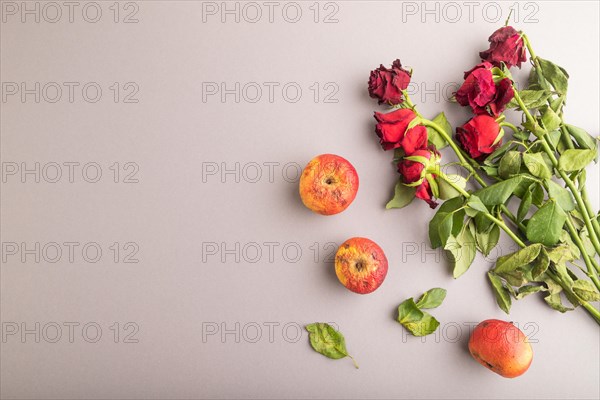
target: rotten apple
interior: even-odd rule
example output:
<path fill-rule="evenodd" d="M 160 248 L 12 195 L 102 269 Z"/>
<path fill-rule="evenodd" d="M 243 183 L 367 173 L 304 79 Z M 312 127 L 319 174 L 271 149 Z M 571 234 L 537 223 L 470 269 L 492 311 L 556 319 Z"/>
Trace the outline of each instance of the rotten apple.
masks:
<path fill-rule="evenodd" d="M 359 181 L 357 173 L 351 163 L 342 157 L 331 154 L 323 154 L 312 159 L 304 169 L 300 179 L 299 190 L 301 198 L 305 206 L 315 212 L 324 215 L 331 215 L 339 213 L 345 210 L 352 202 L 356 196 L 359 185 Z"/>
<path fill-rule="evenodd" d="M 370 293 L 377 289 L 383 282 L 386 276 L 388 269 L 388 261 L 382 249 L 375 242 L 366 238 L 357 237 L 346 240 L 338 249 L 335 258 L 335 266 L 336 274 L 340 282 L 347 288 L 355 293 L 364 294 Z"/>

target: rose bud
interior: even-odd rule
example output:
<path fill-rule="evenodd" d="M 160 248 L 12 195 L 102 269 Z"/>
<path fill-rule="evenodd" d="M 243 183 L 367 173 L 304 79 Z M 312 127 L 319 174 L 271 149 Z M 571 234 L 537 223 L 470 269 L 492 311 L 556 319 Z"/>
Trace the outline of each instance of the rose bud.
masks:
<path fill-rule="evenodd" d="M 433 195 L 431 186 L 429 180 L 424 180 L 423 183 L 416 188 L 415 197 L 423 200 L 428 203 L 431 209 L 435 209 L 437 207 L 438 203 L 433 199 L 434 195 Z"/>
<path fill-rule="evenodd" d="M 510 79 L 505 78 L 495 84 L 491 69 L 493 65 L 487 62 L 482 62 L 469 71 L 465 72 L 463 84 L 455 94 L 456 101 L 463 106 L 470 106 L 475 114 L 488 114 L 496 117 L 503 112 L 507 104 L 511 101 L 514 96 L 514 91 Z"/>
<path fill-rule="evenodd" d="M 380 139 L 380 142 L 384 150 L 388 150 L 402 147 L 408 155 L 418 149 L 427 147 L 427 131 L 425 127 L 420 125 L 408 129 L 410 123 L 418 116 L 410 109 L 399 109 L 389 113 L 381 113 L 375 112 L 374 116 L 378 123 L 376 126 L 376 132 Z"/>
<path fill-rule="evenodd" d="M 379 104 L 386 103 L 392 105 L 402 104 L 403 100 L 402 95 L 402 90 L 406 90 L 411 78 L 411 72 L 402 68 L 400 60 L 396 59 L 392 64 L 392 68 L 388 69 L 382 65 L 378 69 L 371 71 L 368 87 L 370 97 L 378 99 Z"/>
<path fill-rule="evenodd" d="M 480 161 L 493 152 L 501 143 L 504 132 L 498 123 L 494 118 L 487 115 L 479 115 L 474 117 L 462 126 L 457 128 L 457 132 L 456 137 L 465 151 L 474 159 Z"/>
<path fill-rule="evenodd" d="M 431 208 L 435 208 L 438 204 L 433 200 L 434 194 L 432 188 L 437 188 L 437 184 L 435 181 L 437 171 L 439 170 L 439 163 L 442 155 L 433 148 L 417 150 L 408 156 L 404 157 L 398 164 L 398 171 L 401 176 L 401 180 L 404 185 L 416 188 L 415 196 L 427 202 Z"/>
<path fill-rule="evenodd" d="M 490 47 L 489 49 L 480 53 L 480 57 L 484 60 L 489 62 L 498 67 L 504 62 L 509 69 L 513 66 L 521 67 L 521 63 L 527 60 L 524 41 L 519 32 L 510 26 L 506 26 L 497 30 L 489 37 Z"/>

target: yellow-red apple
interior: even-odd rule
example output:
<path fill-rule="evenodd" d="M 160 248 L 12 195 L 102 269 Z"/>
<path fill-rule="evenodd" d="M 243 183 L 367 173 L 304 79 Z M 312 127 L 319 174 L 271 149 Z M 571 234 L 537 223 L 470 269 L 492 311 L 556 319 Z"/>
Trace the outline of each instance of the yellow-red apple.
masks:
<path fill-rule="evenodd" d="M 470 353 L 480 364 L 502 376 L 508 378 L 513 378 L 521 375 L 526 372 L 532 362 L 533 354 L 532 348 L 526 337 L 521 330 L 511 323 L 505 321 L 490 319 L 482 322 L 476 326 L 472 333 L 468 344 Z"/>
<path fill-rule="evenodd" d="M 331 215 L 339 213 L 345 210 L 352 202 L 356 196 L 359 185 L 359 181 L 357 173 L 354 167 L 345 159 L 339 156 L 331 154 L 323 154 L 312 159 L 304 169 L 300 179 L 299 190 L 301 198 L 305 206 L 315 212 L 324 215 Z"/>
<path fill-rule="evenodd" d="M 347 288 L 355 293 L 364 294 L 370 293 L 377 289 L 385 279 L 388 269 L 388 261 L 382 249 L 374 242 L 366 238 L 357 237 L 346 240 L 337 251 L 335 259 L 335 266 L 336 274 L 340 282 Z"/>

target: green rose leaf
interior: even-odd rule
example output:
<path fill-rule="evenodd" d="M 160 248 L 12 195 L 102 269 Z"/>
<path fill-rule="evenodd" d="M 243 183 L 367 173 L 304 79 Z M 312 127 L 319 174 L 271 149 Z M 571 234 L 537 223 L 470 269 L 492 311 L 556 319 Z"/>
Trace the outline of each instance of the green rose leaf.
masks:
<path fill-rule="evenodd" d="M 552 246 L 558 243 L 562 229 L 567 217 L 566 213 L 562 209 L 555 201 L 550 200 L 535 212 L 527 224 L 526 231 L 527 239 L 535 243 L 540 243 L 546 246 Z"/>
<path fill-rule="evenodd" d="M 561 125 L 562 121 L 561 119 L 551 107 L 547 107 L 542 116 L 542 122 L 547 131 L 552 131 L 556 129 Z"/>
<path fill-rule="evenodd" d="M 546 104 L 547 99 L 550 97 L 551 93 L 544 90 L 530 90 L 526 89 L 518 91 L 518 93 L 523 102 L 528 109 L 538 108 Z M 511 108 L 517 108 L 519 105 L 515 99 L 513 98 L 506 107 Z"/>
<path fill-rule="evenodd" d="M 517 176 L 503 181 L 499 182 L 477 191 L 475 193 L 481 200 L 487 206 L 504 204 L 518 186 L 522 178 Z"/>
<path fill-rule="evenodd" d="M 532 202 L 532 189 L 531 187 L 527 190 L 526 190 L 521 200 L 517 213 L 517 221 L 520 222 L 525 218 L 531 206 Z"/>
<path fill-rule="evenodd" d="M 427 127 L 428 139 L 429 143 L 434 145 L 437 149 L 441 149 L 448 146 L 448 142 L 434 129 L 428 126 Z M 432 121 L 443 129 L 449 137 L 452 137 L 452 127 L 445 116 L 444 112 L 440 112 Z"/>
<path fill-rule="evenodd" d="M 441 247 L 443 244 L 441 238 L 439 234 L 439 226 L 442 221 L 448 213 L 452 213 L 458 209 L 463 206 L 463 201 L 462 197 L 457 197 L 452 199 L 445 201 L 440 207 L 432 219 L 429 224 L 429 238 L 433 249 Z"/>
<path fill-rule="evenodd" d="M 538 73 L 538 72 L 537 68 L 532 68 L 529 75 L 528 80 L 528 87 L 531 89 L 547 89 L 547 90 L 551 89 L 548 84 Z"/>
<path fill-rule="evenodd" d="M 474 219 L 476 227 L 477 232 L 484 232 L 489 231 L 490 227 L 495 223 L 489 219 L 486 215 L 482 213 L 478 213 L 473 219 Z"/>
<path fill-rule="evenodd" d="M 327 357 L 333 359 L 338 359 L 346 357 L 350 357 L 353 361 L 356 368 L 359 368 L 353 357 L 349 355 L 346 349 L 345 340 L 344 336 L 342 334 L 326 323 L 315 323 L 306 325 L 306 329 L 309 333 L 309 337 L 310 343 L 314 350 Z"/>
<path fill-rule="evenodd" d="M 462 228 L 464 223 L 465 210 L 458 210 L 453 212 L 446 214 L 441 220 L 438 227 L 439 235 L 442 245 L 446 245 L 449 237 L 454 235 L 458 235 Z"/>
<path fill-rule="evenodd" d="M 559 144 L 562 135 L 561 131 L 557 130 L 556 130 L 549 132 L 548 136 L 549 140 L 549 141 L 552 147 L 557 147 Z"/>
<path fill-rule="evenodd" d="M 509 314 L 511 306 L 511 300 L 509 290 L 505 286 L 500 278 L 492 272 L 488 272 L 488 277 L 491 283 L 498 306 L 507 314 Z"/>
<path fill-rule="evenodd" d="M 544 202 L 544 195 L 545 197 L 544 191 L 541 184 L 535 182 L 532 186 L 532 203 L 540 208 Z"/>
<path fill-rule="evenodd" d="M 575 209 L 575 203 L 569 191 L 555 182 L 550 179 L 545 180 L 547 188 L 549 197 L 557 202 L 564 211 L 571 211 Z"/>
<path fill-rule="evenodd" d="M 461 195 L 456 189 L 443 179 L 436 179 L 439 187 L 439 199 L 445 200 L 460 196 Z M 459 175 L 454 174 L 446 175 L 448 179 L 456 185 L 463 189 L 466 187 L 466 179 Z"/>
<path fill-rule="evenodd" d="M 573 290 L 582 300 L 587 301 L 600 301 L 600 294 L 593 284 L 589 281 L 585 280 L 576 280 L 573 284 Z"/>
<path fill-rule="evenodd" d="M 555 98 L 550 100 L 550 106 L 555 112 L 560 113 L 565 100 L 565 96 L 561 96 L 557 98 Z"/>
<path fill-rule="evenodd" d="M 398 308 L 398 320 L 401 324 L 413 322 L 421 320 L 423 317 L 423 313 L 416 305 L 413 298 L 409 298 L 400 304 Z"/>
<path fill-rule="evenodd" d="M 573 308 L 570 308 L 563 305 L 561 299 L 560 294 L 556 293 L 552 294 L 550 294 L 544 298 L 544 299 L 549 306 L 555 310 L 556 310 L 562 313 L 573 310 Z"/>
<path fill-rule="evenodd" d="M 537 258 L 542 248 L 542 244 L 535 243 L 506 256 L 502 256 L 497 259 L 494 271 L 498 274 L 514 271 L 518 268 L 530 263 Z"/>
<path fill-rule="evenodd" d="M 481 168 L 488 176 L 493 177 L 498 176 L 498 168 L 484 165 L 482 165 Z"/>
<path fill-rule="evenodd" d="M 518 269 L 513 271 L 500 273 L 498 275 L 505 279 L 508 284 L 507 288 L 512 291 L 512 287 L 510 285 L 517 287 L 519 287 L 526 283 L 527 281 L 523 271 L 520 269 Z"/>
<path fill-rule="evenodd" d="M 437 307 L 441 305 L 446 296 L 447 292 L 444 288 L 432 288 L 424 293 L 415 305 L 420 309 L 432 309 Z"/>
<path fill-rule="evenodd" d="M 424 293 L 417 304 L 413 298 L 409 298 L 399 305 L 398 310 L 398 316 L 397 321 L 405 327 L 410 332 L 415 336 L 424 336 L 432 333 L 439 327 L 439 323 L 433 316 L 419 308 L 433 308 L 439 306 L 442 302 L 446 294 L 445 289 L 435 288 Z"/>
<path fill-rule="evenodd" d="M 552 177 L 552 171 L 548 167 L 541 153 L 524 153 L 523 156 L 523 161 L 525 165 L 532 175 L 544 179 L 548 179 Z"/>
<path fill-rule="evenodd" d="M 542 247 L 538 256 L 532 263 L 532 268 L 531 272 L 532 278 L 536 279 L 546 271 L 550 263 L 550 257 L 546 249 Z"/>
<path fill-rule="evenodd" d="M 563 95 L 567 93 L 569 75 L 563 68 L 555 64 L 550 61 L 537 57 L 541 67 L 543 76 L 554 88 L 558 93 Z"/>
<path fill-rule="evenodd" d="M 438 328 L 440 324 L 433 316 L 426 312 L 422 312 L 424 316 L 418 321 L 402 323 L 403 326 L 408 330 L 415 336 L 419 337 L 428 335 L 434 332 Z"/>
<path fill-rule="evenodd" d="M 585 249 L 588 254 L 588 255 L 593 256 L 596 254 L 595 248 L 589 237 L 589 236 L 586 231 L 586 233 L 581 235 L 581 239 L 583 243 Z M 579 258 L 580 254 L 579 250 L 578 249 L 571 240 L 571 243 L 577 251 L 572 252 L 577 256 L 574 258 Z"/>
<path fill-rule="evenodd" d="M 521 164 L 521 153 L 517 151 L 508 151 L 501 159 L 498 168 L 498 172 L 499 176 L 505 179 L 518 174 L 520 170 Z"/>
<path fill-rule="evenodd" d="M 566 236 L 563 240 L 562 234 L 560 239 L 565 241 L 561 244 L 552 248 L 547 251 L 550 261 L 556 264 L 563 264 L 569 261 L 572 261 L 580 257 L 580 252 L 578 248 L 572 241 L 569 234 L 564 231 L 562 231 L 566 233 Z"/>
<path fill-rule="evenodd" d="M 398 208 L 402 208 L 410 204 L 415 197 L 416 188 L 407 186 L 398 181 L 395 186 L 394 192 L 394 196 L 386 205 L 386 209 Z"/>
<path fill-rule="evenodd" d="M 488 256 L 497 244 L 499 240 L 500 234 L 500 230 L 499 225 L 493 224 L 488 231 L 484 232 L 476 232 L 475 238 L 478 246 L 480 250 L 484 256 Z"/>
<path fill-rule="evenodd" d="M 516 295 L 516 299 L 519 300 L 531 294 L 546 290 L 543 286 L 541 286 L 527 285 L 520 288 L 519 289 Z"/>
<path fill-rule="evenodd" d="M 445 244 L 444 249 L 448 251 L 450 260 L 453 266 L 453 276 L 455 279 L 459 277 L 467 271 L 471 265 L 476 255 L 476 243 L 470 229 L 462 229 L 457 236 L 450 236 Z"/>
<path fill-rule="evenodd" d="M 488 213 L 488 209 L 485 205 L 477 195 L 471 195 L 467 201 L 467 206 L 468 206 L 474 210 L 486 213 Z"/>
<path fill-rule="evenodd" d="M 596 156 L 596 149 L 568 149 L 561 155 L 559 159 L 558 168 L 565 172 L 578 171 L 584 169 Z"/>
<path fill-rule="evenodd" d="M 581 128 L 572 125 L 564 124 L 570 134 L 575 140 L 580 147 L 586 149 L 596 149 L 596 140 L 587 132 Z"/>
<path fill-rule="evenodd" d="M 488 166 L 495 166 L 495 160 L 500 157 L 502 157 L 512 146 L 513 148 L 513 144 L 509 142 L 499 147 L 484 160 L 484 164 Z"/>

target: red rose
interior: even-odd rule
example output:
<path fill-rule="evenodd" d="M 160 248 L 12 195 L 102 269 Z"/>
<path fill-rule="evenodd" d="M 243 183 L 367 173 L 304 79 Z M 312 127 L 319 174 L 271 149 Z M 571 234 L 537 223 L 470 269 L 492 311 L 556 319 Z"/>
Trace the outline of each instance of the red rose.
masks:
<path fill-rule="evenodd" d="M 426 164 L 418 161 L 414 161 L 409 159 L 403 158 L 398 164 L 398 171 L 401 175 L 402 182 L 405 184 L 413 184 L 423 180 L 422 179 L 425 177 L 426 168 Z M 428 161 L 431 157 L 431 152 L 428 150 L 418 150 L 413 153 L 409 156 L 417 156 L 426 158 Z"/>
<path fill-rule="evenodd" d="M 418 150 L 401 160 L 398 164 L 398 171 L 401 175 L 401 179 L 403 184 L 416 188 L 415 196 L 426 201 L 432 209 L 438 205 L 433 199 L 433 193 L 428 179 L 435 179 L 435 172 L 439 169 L 440 155 L 434 147 L 433 149 L 424 149 Z"/>
<path fill-rule="evenodd" d="M 378 99 L 380 104 L 385 103 L 392 105 L 401 104 L 403 100 L 401 91 L 407 88 L 411 78 L 411 72 L 402 68 L 400 60 L 396 59 L 392 64 L 392 68 L 388 69 L 382 65 L 378 69 L 371 71 L 368 87 L 370 97 Z"/>
<path fill-rule="evenodd" d="M 388 150 L 402 147 L 408 155 L 418 149 L 426 147 L 427 143 L 427 129 L 423 126 L 416 126 L 410 129 L 408 127 L 411 121 L 416 118 L 416 114 L 410 109 L 399 109 L 389 113 L 381 113 L 375 112 L 374 116 L 378 123 L 376 126 L 376 132 L 380 139 L 380 142 L 384 150 Z"/>
<path fill-rule="evenodd" d="M 498 66 L 503 62 L 509 68 L 516 66 L 521 67 L 521 62 L 525 62 L 527 60 L 525 47 L 523 39 L 519 33 L 511 26 L 506 26 L 497 30 L 489 37 L 490 47 L 489 49 L 480 53 L 480 57 L 484 60 Z"/>
<path fill-rule="evenodd" d="M 506 105 L 513 99 L 514 95 L 514 91 L 512 83 L 509 78 L 505 78 L 496 84 L 496 94 L 493 101 L 488 104 L 491 115 L 496 117 L 500 115 L 505 109 Z"/>
<path fill-rule="evenodd" d="M 507 104 L 511 101 L 514 96 L 514 92 L 511 82 L 508 78 L 504 78 L 499 83 L 495 83 L 491 72 L 492 64 L 487 62 L 483 62 L 474 67 L 472 70 L 465 72 L 463 84 L 456 93 L 455 97 L 458 103 L 463 106 L 469 105 L 475 114 L 489 114 L 493 116 L 497 116 L 503 112 Z"/>
<path fill-rule="evenodd" d="M 501 130 L 499 125 L 494 118 L 487 115 L 479 115 L 474 117 L 462 126 L 457 128 L 457 132 L 456 136 L 465 151 L 474 159 L 479 160 L 483 159 L 494 151 L 501 143 Z"/>
<path fill-rule="evenodd" d="M 424 180 L 421 185 L 419 185 L 416 189 L 416 191 L 415 196 L 427 202 L 432 209 L 436 208 L 438 204 L 437 202 L 433 200 L 433 196 L 429 182 L 426 180 Z"/>

